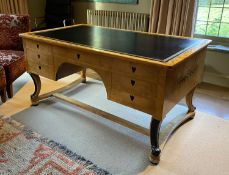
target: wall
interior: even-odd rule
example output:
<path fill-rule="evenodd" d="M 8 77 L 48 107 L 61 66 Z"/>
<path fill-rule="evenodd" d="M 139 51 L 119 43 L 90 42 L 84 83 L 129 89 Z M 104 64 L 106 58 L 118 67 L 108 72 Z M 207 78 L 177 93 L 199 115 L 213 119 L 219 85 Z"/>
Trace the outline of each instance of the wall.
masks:
<path fill-rule="evenodd" d="M 98 3 L 100 2 L 95 3 L 87 2 L 83 2 L 80 0 L 72 0 L 73 10 L 73 16 L 76 20 L 76 23 L 86 23 L 86 13 L 87 9 L 106 10 L 125 11 L 133 12 L 146 13 L 150 13 L 151 0 L 139 0 L 139 4 L 127 4 L 107 3 Z M 29 13 L 31 17 L 32 24 L 34 27 L 34 19 L 38 17 L 39 17 L 40 22 L 42 20 L 41 17 L 44 17 L 45 13 L 45 4 L 46 0 L 28 0 L 28 3 Z"/>
<path fill-rule="evenodd" d="M 76 22 L 79 23 L 86 23 L 86 13 L 87 9 L 106 10 L 123 11 L 132 12 L 147 13 L 149 14 L 150 12 L 151 0 L 139 0 L 139 3 L 137 4 L 128 4 L 102 3 L 96 2 L 98 3 L 82 2 L 77 0 L 73 0 L 73 14 L 76 19 Z"/>
<path fill-rule="evenodd" d="M 206 56 L 205 67 L 204 78 L 204 82 L 208 82 L 209 83 L 218 85 L 226 87 L 229 87 L 229 52 L 225 52 L 213 51 L 208 50 Z"/>
<path fill-rule="evenodd" d="M 32 27 L 34 27 L 35 23 L 35 18 L 39 19 L 38 20 L 38 24 L 39 23 L 43 20 L 44 20 L 45 12 L 45 8 L 46 0 L 28 0 L 28 7 L 31 20 Z"/>

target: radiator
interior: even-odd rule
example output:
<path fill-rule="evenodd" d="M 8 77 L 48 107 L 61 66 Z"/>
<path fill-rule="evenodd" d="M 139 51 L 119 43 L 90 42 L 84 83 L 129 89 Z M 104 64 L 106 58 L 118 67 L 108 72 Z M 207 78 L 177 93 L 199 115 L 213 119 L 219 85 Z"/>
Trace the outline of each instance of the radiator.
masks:
<path fill-rule="evenodd" d="M 89 10 L 88 8 L 87 13 L 87 24 L 95 25 L 99 26 L 115 28 L 131 30 L 148 32 L 149 19 L 149 15 L 148 14 L 129 12 L 112 11 L 98 10 Z"/>

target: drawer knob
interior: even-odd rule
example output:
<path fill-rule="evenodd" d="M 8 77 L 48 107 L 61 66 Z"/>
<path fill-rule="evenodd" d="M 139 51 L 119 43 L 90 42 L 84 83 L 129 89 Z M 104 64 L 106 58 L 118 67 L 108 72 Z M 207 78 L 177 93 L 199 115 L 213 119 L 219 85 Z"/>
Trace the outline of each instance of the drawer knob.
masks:
<path fill-rule="evenodd" d="M 80 54 L 77 54 L 77 59 L 80 59 Z"/>
<path fill-rule="evenodd" d="M 130 95 L 131 102 L 132 101 L 133 101 L 135 97 L 132 95 Z"/>
<path fill-rule="evenodd" d="M 131 85 L 134 86 L 135 85 L 135 81 L 133 80 L 131 80 Z"/>
<path fill-rule="evenodd" d="M 38 53 L 37 57 L 40 58 L 40 55 Z"/>
<path fill-rule="evenodd" d="M 41 66 L 39 66 L 40 71 L 41 70 Z"/>
<path fill-rule="evenodd" d="M 136 67 L 133 67 L 132 65 L 132 72 L 134 73 L 136 71 Z"/>
<path fill-rule="evenodd" d="M 39 44 L 37 44 L 37 48 L 39 49 Z"/>

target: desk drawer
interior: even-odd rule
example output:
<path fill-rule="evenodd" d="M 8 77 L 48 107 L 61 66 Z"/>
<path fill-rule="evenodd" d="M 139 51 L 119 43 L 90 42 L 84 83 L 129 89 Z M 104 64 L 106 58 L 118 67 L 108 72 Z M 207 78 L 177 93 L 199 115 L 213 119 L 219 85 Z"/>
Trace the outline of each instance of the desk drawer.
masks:
<path fill-rule="evenodd" d="M 43 53 L 50 54 L 52 51 L 52 46 L 44 43 L 35 41 L 27 40 L 26 41 L 26 48 L 33 49 L 35 52 L 35 50 Z"/>
<path fill-rule="evenodd" d="M 112 89 L 119 90 L 117 91 L 122 91 L 130 93 L 134 95 L 140 96 L 145 98 L 150 99 L 154 96 L 156 96 L 156 85 L 150 82 L 143 81 L 130 76 L 123 76 L 123 74 L 118 74 L 112 73 Z"/>
<path fill-rule="evenodd" d="M 71 49 L 66 48 L 54 47 L 53 50 L 54 56 L 57 57 L 65 59 L 66 61 L 71 63 L 75 63 L 81 66 L 98 67 L 100 67 L 100 59 L 94 55 L 90 55 L 90 54 L 78 51 Z"/>
<path fill-rule="evenodd" d="M 129 62 L 127 61 L 117 60 L 113 62 L 112 71 L 113 72 L 117 72 L 124 73 L 127 75 L 133 76 L 133 75 L 137 78 L 139 78 L 145 81 L 155 82 L 156 83 L 158 79 L 158 74 L 159 68 L 155 67 L 157 66 L 151 67 L 153 66 L 142 64 Z"/>
<path fill-rule="evenodd" d="M 140 110 L 149 114 L 151 114 L 153 109 L 153 100 L 151 99 L 147 99 L 143 97 L 137 96 L 129 93 L 116 90 L 114 90 L 112 89 L 110 97 L 110 100 L 114 101 L 121 104 Z"/>
<path fill-rule="evenodd" d="M 26 49 L 26 58 L 28 61 L 32 61 L 32 62 L 41 64 L 46 65 L 53 65 L 53 59 L 52 55 L 48 54 L 46 54 L 38 50 L 28 49 Z"/>
<path fill-rule="evenodd" d="M 44 77 L 52 79 L 55 79 L 54 72 L 54 66 L 50 65 L 36 64 L 38 63 L 34 64 L 33 62 L 28 62 L 27 67 L 27 71 L 33 73 L 37 74 Z"/>

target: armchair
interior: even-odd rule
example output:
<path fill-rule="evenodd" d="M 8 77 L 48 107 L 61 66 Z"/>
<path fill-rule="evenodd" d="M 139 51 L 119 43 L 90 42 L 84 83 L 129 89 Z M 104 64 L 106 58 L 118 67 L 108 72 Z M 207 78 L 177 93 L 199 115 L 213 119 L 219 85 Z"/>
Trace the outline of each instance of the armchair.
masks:
<path fill-rule="evenodd" d="M 11 98 L 13 97 L 13 88 L 12 83 L 20 76 L 26 71 L 25 64 L 23 49 L 22 40 L 19 36 L 19 32 L 20 33 L 28 32 L 30 29 L 29 20 L 29 16 L 21 15 L 12 15 L 0 14 L 0 65 L 4 68 L 6 79 L 6 89 L 8 97 Z"/>

